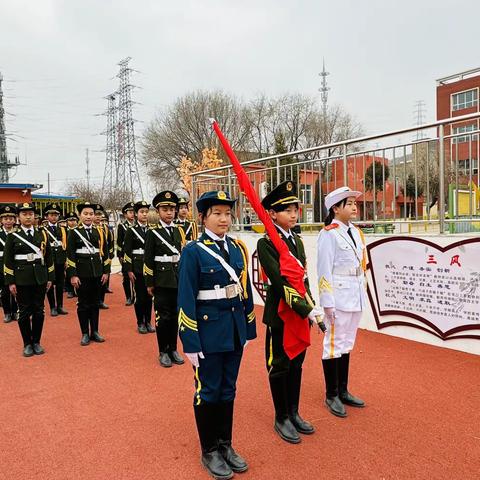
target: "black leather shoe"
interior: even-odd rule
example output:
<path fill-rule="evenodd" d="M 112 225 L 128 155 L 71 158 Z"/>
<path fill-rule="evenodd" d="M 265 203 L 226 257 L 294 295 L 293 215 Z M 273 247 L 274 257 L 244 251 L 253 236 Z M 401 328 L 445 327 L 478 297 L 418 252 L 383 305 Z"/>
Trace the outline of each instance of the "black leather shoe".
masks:
<path fill-rule="evenodd" d="M 235 451 L 229 442 L 222 442 L 220 439 L 219 444 L 219 451 L 222 456 L 226 462 L 233 472 L 238 473 L 244 472 L 248 469 L 248 465 L 246 461 L 238 454 Z"/>
<path fill-rule="evenodd" d="M 98 332 L 93 332 L 90 336 L 90 340 L 98 343 L 102 343 L 105 342 L 104 336 L 103 338 Z"/>
<path fill-rule="evenodd" d="M 337 396 L 330 398 L 326 397 L 325 404 L 330 412 L 334 415 L 340 417 L 346 417 L 347 415 L 344 406 L 342 402 L 338 396 Z"/>
<path fill-rule="evenodd" d="M 99 309 L 109 309 L 108 305 L 107 305 L 103 302 L 102 301 L 99 305 Z"/>
<path fill-rule="evenodd" d="M 345 392 L 340 393 L 339 397 L 342 403 L 351 406 L 359 408 L 363 408 L 365 406 L 365 402 L 361 399 L 352 395 L 347 391 Z"/>
<path fill-rule="evenodd" d="M 34 351 L 32 345 L 29 344 L 24 347 L 23 354 L 24 357 L 30 357 L 34 355 Z"/>
<path fill-rule="evenodd" d="M 56 308 L 52 308 L 50 312 L 50 315 L 53 317 L 58 316 L 58 312 Z"/>
<path fill-rule="evenodd" d="M 181 365 L 184 364 L 184 360 L 183 359 L 178 352 L 177 350 L 170 352 L 169 355 L 172 362 L 177 365 Z"/>
<path fill-rule="evenodd" d="M 38 343 L 34 343 L 33 346 L 33 350 L 35 355 L 41 355 L 45 353 L 45 352 L 42 346 Z"/>
<path fill-rule="evenodd" d="M 234 474 L 232 470 L 228 465 L 218 450 L 214 450 L 206 453 L 202 453 L 201 461 L 203 465 L 211 476 L 216 479 L 220 480 L 227 480 L 232 478 Z"/>
<path fill-rule="evenodd" d="M 88 334 L 83 334 L 80 342 L 81 346 L 86 346 L 90 344 L 90 338 Z"/>
<path fill-rule="evenodd" d="M 67 312 L 63 307 L 58 307 L 57 310 L 58 314 L 61 315 L 66 315 L 68 314 L 68 310 Z"/>
<path fill-rule="evenodd" d="M 167 368 L 172 367 L 172 362 L 168 353 L 162 352 L 161 354 L 160 352 L 159 361 L 161 366 Z"/>
<path fill-rule="evenodd" d="M 282 439 L 290 443 L 296 444 L 301 442 L 301 439 L 296 429 L 290 420 L 288 416 L 284 418 L 275 418 L 275 422 L 274 427 L 275 430 Z"/>
<path fill-rule="evenodd" d="M 146 324 L 146 329 L 148 333 L 155 333 L 156 330 L 155 329 L 151 324 Z"/>
<path fill-rule="evenodd" d="M 5 314 L 4 321 L 4 323 L 9 323 L 13 320 L 12 315 L 13 314 Z"/>
<path fill-rule="evenodd" d="M 313 434 L 315 431 L 315 429 L 311 423 L 302 419 L 298 412 L 292 412 L 289 416 L 291 422 L 297 431 L 298 432 L 304 434 Z"/>
<path fill-rule="evenodd" d="M 74 297 L 74 296 L 73 292 L 69 292 L 71 291 L 67 292 L 67 298 L 70 299 Z"/>
<path fill-rule="evenodd" d="M 129 306 L 133 305 L 133 300 L 130 298 L 129 297 L 126 301 L 125 305 L 128 306 Z"/>
<path fill-rule="evenodd" d="M 145 325 L 141 324 L 142 325 L 138 325 L 138 333 L 142 334 L 146 334 L 148 333 L 147 331 L 147 327 L 146 329 Z"/>

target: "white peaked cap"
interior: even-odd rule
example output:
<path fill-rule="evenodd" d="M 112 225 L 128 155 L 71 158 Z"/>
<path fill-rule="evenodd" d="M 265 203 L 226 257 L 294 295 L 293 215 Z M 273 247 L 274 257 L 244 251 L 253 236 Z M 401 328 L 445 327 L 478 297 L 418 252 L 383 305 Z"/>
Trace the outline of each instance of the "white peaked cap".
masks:
<path fill-rule="evenodd" d="M 328 211 L 331 207 L 341 201 L 347 198 L 354 197 L 356 198 L 363 194 L 360 192 L 351 190 L 349 187 L 346 186 L 338 188 L 326 195 L 325 200 L 325 206 Z"/>

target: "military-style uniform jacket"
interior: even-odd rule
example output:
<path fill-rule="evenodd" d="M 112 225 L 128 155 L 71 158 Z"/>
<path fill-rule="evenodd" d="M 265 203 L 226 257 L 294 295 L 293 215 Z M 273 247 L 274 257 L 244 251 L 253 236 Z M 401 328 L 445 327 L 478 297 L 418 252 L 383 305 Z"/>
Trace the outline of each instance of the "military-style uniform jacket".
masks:
<path fill-rule="evenodd" d="M 170 235 L 167 230 L 160 225 L 148 230 L 145 242 L 144 265 L 143 270 L 145 277 L 145 282 L 147 287 L 177 288 L 178 284 L 178 265 L 180 258 L 180 254 L 185 241 L 183 230 L 172 224 L 173 239 Z M 168 243 L 172 248 L 168 247 L 166 243 Z M 157 237 L 160 236 L 164 241 Z"/>
<path fill-rule="evenodd" d="M 367 304 L 364 272 L 366 264 L 365 242 L 362 231 L 350 223 L 348 228 L 344 223 L 333 220 L 330 225 L 321 230 L 317 243 L 317 269 L 320 303 L 321 307 L 333 307 L 348 312 L 363 311 Z M 355 243 L 352 240 L 348 233 L 349 226 Z"/>
<path fill-rule="evenodd" d="M 122 256 L 123 258 L 123 248 L 126 231 L 130 228 L 132 224 L 125 220 L 124 222 L 119 223 L 117 230 L 117 257 L 121 258 Z"/>
<path fill-rule="evenodd" d="M 91 232 L 89 240 L 85 227 L 82 225 L 70 231 L 67 240 L 67 276 L 69 279 L 74 276 L 82 278 L 88 278 L 99 277 L 105 273 L 110 273 L 110 268 L 111 260 L 108 253 L 108 248 L 105 241 L 105 237 L 104 228 L 93 226 Z M 87 241 L 87 245 L 77 233 L 77 230 Z"/>
<path fill-rule="evenodd" d="M 266 235 L 258 241 L 257 248 L 258 257 L 260 262 L 267 285 L 267 291 L 264 310 L 263 321 L 266 325 L 273 327 L 284 324 L 278 314 L 278 305 L 282 297 L 290 307 L 303 318 L 306 318 L 312 309 L 308 303 L 286 280 L 280 273 L 279 255 L 270 239 Z M 295 243 L 295 248 L 285 237 L 280 231 L 279 236 L 287 243 L 290 251 L 301 263 L 305 269 L 307 264 L 305 251 L 302 239 L 298 234 L 292 232 Z M 308 277 L 304 281 L 307 291 L 310 295 Z"/>
<path fill-rule="evenodd" d="M 56 265 L 66 263 L 67 232 L 66 228 L 57 225 L 53 226 L 47 225 L 43 229 L 47 234 L 50 245 L 52 249 L 53 260 Z"/>
<path fill-rule="evenodd" d="M 143 227 L 138 223 L 136 223 L 131 227 L 129 227 L 125 234 L 125 237 L 123 245 L 123 251 L 125 266 L 125 270 L 128 272 L 132 272 L 137 275 L 143 273 L 145 246 L 145 241 L 148 229 L 148 224 Z"/>
<path fill-rule="evenodd" d="M 198 238 L 198 228 L 196 222 L 188 220 L 182 221 L 177 218 L 174 223 L 179 226 L 183 231 L 185 235 L 186 242 L 190 241 L 195 240 Z"/>
<path fill-rule="evenodd" d="M 7 234 L 4 251 L 4 279 L 6 285 L 16 284 L 21 286 L 36 285 L 42 285 L 54 280 L 54 267 L 52 253 L 47 233 L 38 228 L 34 228 L 33 236 L 29 237 L 21 227 L 14 233 Z M 36 247 L 35 249 L 30 246 L 20 239 L 17 235 L 30 243 Z"/>
<path fill-rule="evenodd" d="M 211 291 L 225 292 L 225 286 L 235 284 L 234 280 L 218 260 L 205 251 L 199 244 L 201 243 L 219 256 L 219 249 L 213 240 L 204 233 L 198 241 L 190 242 L 184 249 L 181 257 L 178 301 L 179 317 L 179 333 L 185 353 L 201 352 L 205 353 L 226 352 L 234 350 L 235 328 L 238 333 L 240 344 L 244 346 L 245 340 L 256 338 L 256 326 L 253 299 L 247 264 L 248 253 L 244 243 L 226 236 L 229 255 L 229 264 L 234 270 L 240 281 L 243 293 L 232 298 L 223 298 L 202 300 L 202 292 Z"/>

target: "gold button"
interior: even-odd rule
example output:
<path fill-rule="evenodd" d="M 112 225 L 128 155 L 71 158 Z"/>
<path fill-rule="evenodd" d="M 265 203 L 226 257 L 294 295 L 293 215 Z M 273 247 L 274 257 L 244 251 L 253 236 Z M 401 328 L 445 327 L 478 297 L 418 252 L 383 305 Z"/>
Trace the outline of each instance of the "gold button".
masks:
<path fill-rule="evenodd" d="M 204 315 L 203 318 L 204 320 L 208 320 L 208 315 Z"/>

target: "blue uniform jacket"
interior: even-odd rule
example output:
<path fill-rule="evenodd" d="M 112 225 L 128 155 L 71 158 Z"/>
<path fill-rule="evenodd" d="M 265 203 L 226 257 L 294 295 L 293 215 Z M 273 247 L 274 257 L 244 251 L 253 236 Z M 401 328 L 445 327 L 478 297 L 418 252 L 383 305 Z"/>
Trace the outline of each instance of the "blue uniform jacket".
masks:
<path fill-rule="evenodd" d="M 224 287 L 230 284 L 234 283 L 219 261 L 203 250 L 197 243 L 201 242 L 219 255 L 218 246 L 204 233 L 198 241 L 191 242 L 182 251 L 179 268 L 178 312 L 179 334 L 185 353 L 201 352 L 206 353 L 228 352 L 235 350 L 235 327 L 236 327 L 241 345 L 256 337 L 256 328 L 254 308 L 251 285 L 248 273 L 248 253 L 245 246 L 242 242 L 227 237 L 230 263 L 240 279 L 244 289 L 243 298 L 238 297 L 231 299 L 197 300 L 198 290 L 212 290 L 217 286 Z"/>

